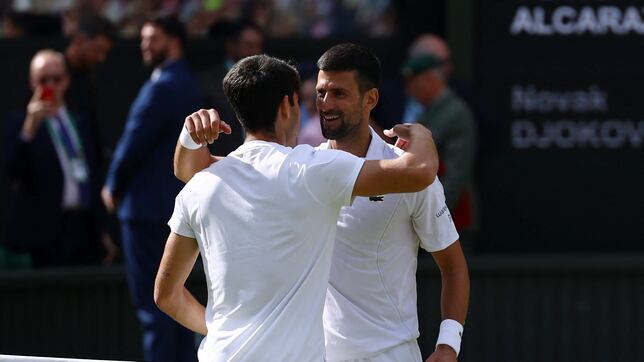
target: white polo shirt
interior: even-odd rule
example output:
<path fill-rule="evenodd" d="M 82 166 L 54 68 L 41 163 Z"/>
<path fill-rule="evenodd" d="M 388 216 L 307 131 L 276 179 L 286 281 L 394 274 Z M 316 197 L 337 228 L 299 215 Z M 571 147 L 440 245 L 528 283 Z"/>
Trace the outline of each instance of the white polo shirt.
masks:
<path fill-rule="evenodd" d="M 445 203 L 444 190 L 438 178 L 434 183 L 422 192 L 385 195 L 377 198 L 356 197 L 351 206 L 342 208 L 339 219 L 324 313 L 325 336 L 328 361 L 340 361 L 368 357 L 399 344 L 415 339 L 419 336 L 416 297 L 416 283 L 417 255 L 419 246 L 430 252 L 443 250 L 459 238 Z M 403 151 L 385 142 L 371 129 L 372 139 L 366 156 L 368 160 L 397 158 Z M 329 148 L 326 142 L 318 147 L 322 149 Z"/>
<path fill-rule="evenodd" d="M 203 262 L 209 291 L 206 312 L 207 335 L 202 342 L 198 353 L 199 361 L 323 361 L 325 352 L 322 315 L 338 215 L 341 207 L 350 204 L 353 187 L 364 161 L 348 153 L 330 150 L 320 151 L 306 145 L 291 148 L 265 141 L 252 141 L 244 144 L 227 157 L 194 176 L 177 197 L 174 212 L 169 224 L 174 233 L 197 239 Z"/>

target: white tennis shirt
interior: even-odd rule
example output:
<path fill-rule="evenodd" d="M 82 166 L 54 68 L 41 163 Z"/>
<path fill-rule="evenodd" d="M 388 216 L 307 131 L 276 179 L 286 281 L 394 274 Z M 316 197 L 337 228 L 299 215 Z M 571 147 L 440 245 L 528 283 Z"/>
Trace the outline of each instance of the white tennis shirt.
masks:
<path fill-rule="evenodd" d="M 419 246 L 430 252 L 445 249 L 459 238 L 445 203 L 444 190 L 437 178 L 434 183 L 421 192 L 385 195 L 377 198 L 356 197 L 351 206 L 342 208 L 340 213 L 324 313 L 324 321 L 327 355 L 327 361 L 339 361 L 368 357 L 405 342 L 419 338 L 418 328 L 416 286 L 417 255 Z M 403 151 L 385 142 L 371 129 L 372 139 L 365 159 L 370 160 L 397 158 Z M 327 143 L 318 146 L 322 149 L 329 148 Z"/>
<path fill-rule="evenodd" d="M 353 187 L 364 161 L 348 153 L 330 150 L 320 151 L 306 145 L 291 148 L 265 141 L 252 141 L 244 144 L 227 157 L 195 175 L 176 198 L 175 210 L 169 222 L 172 231 L 180 235 L 197 239 L 208 284 L 208 300 L 206 308 L 207 335 L 201 343 L 198 354 L 199 361 L 323 361 L 325 352 L 322 314 L 338 215 L 342 206 L 350 204 Z"/>

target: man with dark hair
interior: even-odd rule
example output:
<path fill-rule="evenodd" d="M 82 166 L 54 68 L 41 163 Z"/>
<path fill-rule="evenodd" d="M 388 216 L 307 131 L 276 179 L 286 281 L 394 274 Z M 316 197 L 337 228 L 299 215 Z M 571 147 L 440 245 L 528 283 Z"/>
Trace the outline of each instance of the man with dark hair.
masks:
<path fill-rule="evenodd" d="M 91 14 L 85 14 L 79 18 L 74 32 L 70 36 L 70 41 L 65 50 L 65 58 L 70 70 L 71 85 L 66 97 L 67 102 L 72 110 L 84 113 L 92 122 L 97 123 L 98 112 L 97 107 L 96 82 L 96 68 L 105 61 L 109 52 L 113 46 L 115 39 L 115 30 L 113 25 L 106 19 L 100 16 Z"/>
<path fill-rule="evenodd" d="M 452 326 L 461 330 L 466 316 L 469 292 L 468 271 L 455 228 L 446 205 L 441 182 L 437 179 L 430 187 L 419 192 L 388 196 L 381 199 L 358 198 L 353 205 L 342 210 L 339 219 L 324 316 L 328 361 L 346 361 L 367 358 L 371 361 L 422 361 L 416 340 L 419 336 L 418 328 L 415 275 L 419 246 L 431 252 L 441 271 L 443 283 L 441 336 L 437 344 L 437 349 L 427 361 L 454 361 L 460 348 L 460 335 L 449 331 Z M 368 126 L 369 117 L 356 111 L 369 93 L 377 94 L 380 80 L 380 64 L 376 56 L 364 47 L 353 44 L 342 44 L 333 47 L 323 54 L 318 61 L 317 105 L 323 135 L 330 140 L 319 147 L 345 150 L 365 159 L 378 158 L 392 159 L 399 156 L 401 151 L 387 144 Z"/>
<path fill-rule="evenodd" d="M 467 266 L 445 199 L 441 183 L 438 179 L 428 188 L 415 192 L 373 197 L 357 197 L 350 207 L 345 207 L 340 211 L 324 312 L 327 361 L 364 360 L 373 361 L 418 361 L 422 359 L 416 340 L 419 335 L 417 318 L 415 273 L 419 246 L 430 252 L 441 270 L 442 280 L 442 320 L 436 351 L 429 357 L 428 361 L 454 361 L 460 348 L 460 335 L 467 311 L 469 292 L 469 279 Z M 330 140 L 317 149 L 339 149 L 368 160 L 381 159 L 395 160 L 404 155 L 402 150 L 386 144 L 368 125 L 369 115 L 379 98 L 380 62 L 370 50 L 356 44 L 342 44 L 333 47 L 323 54 L 318 61 L 317 103 L 323 135 Z M 175 162 L 175 171 L 182 180 L 189 180 L 195 171 L 207 164 L 207 158 L 198 159 L 194 153 L 178 147 L 176 155 L 180 162 Z M 194 122 L 190 118 L 185 124 L 202 140 L 218 136 L 208 122 Z"/>
<path fill-rule="evenodd" d="M 176 132 L 180 129 L 184 115 L 198 107 L 197 86 L 183 58 L 183 42 L 186 34 L 183 25 L 174 17 L 159 17 L 146 22 L 141 29 L 141 51 L 145 65 L 155 68 L 149 80 L 144 84 L 132 106 L 122 135 L 117 145 L 102 193 L 103 201 L 109 211 L 119 210 L 117 214 L 121 223 L 122 241 L 129 286 L 144 333 L 143 340 L 145 361 L 190 361 L 196 359 L 193 334 L 163 314 L 154 304 L 153 295 L 154 277 L 160 261 L 168 228 L 164 224 L 171 214 L 174 197 L 182 187 L 172 174 L 171 158 Z"/>
<path fill-rule="evenodd" d="M 255 23 L 245 21 L 237 22 L 222 22 L 210 31 L 211 36 L 222 36 L 224 41 L 224 48 L 225 58 L 220 62 L 200 75 L 201 86 L 204 94 L 203 107 L 217 109 L 222 118 L 229 121 L 232 128 L 232 136 L 224 138 L 210 146 L 211 151 L 215 154 L 225 155 L 234 150 L 243 142 L 244 136 L 242 127 L 238 122 L 234 122 L 234 114 L 223 92 L 222 83 L 223 78 L 236 62 L 246 57 L 263 53 L 263 32 Z"/>
<path fill-rule="evenodd" d="M 295 147 L 300 115 L 298 101 L 299 77 L 295 68 L 280 60 L 263 55 L 244 58 L 234 66 L 224 79 L 224 90 L 239 121 L 246 131 L 245 143 L 232 153 L 213 164 L 207 148 L 199 145 L 217 138 L 219 130 L 230 133 L 230 126 L 220 121 L 215 110 L 195 112 L 185 120 L 190 127 L 208 125 L 209 132 L 193 131 L 193 139 L 185 127 L 180 138 L 175 164 L 190 174 L 209 165 L 207 169 L 194 175 L 176 199 L 174 213 L 169 222 L 171 231 L 156 280 L 155 299 L 161 308 L 187 327 L 206 335 L 199 350 L 199 361 L 323 361 L 325 357 L 322 314 L 338 213 L 357 196 L 373 196 L 397 192 L 413 192 L 427 187 L 434 179 L 434 163 L 437 159 L 429 131 L 420 125 L 398 125 L 389 134 L 405 138 L 408 152 L 394 160 L 363 160 L 348 153 L 335 150 L 316 150 L 307 144 Z M 209 297 L 206 309 L 183 287 L 200 251 L 208 284 Z M 372 94 L 364 100 L 362 111 L 368 113 L 377 100 Z M 191 154 L 184 166 L 180 154 Z"/>

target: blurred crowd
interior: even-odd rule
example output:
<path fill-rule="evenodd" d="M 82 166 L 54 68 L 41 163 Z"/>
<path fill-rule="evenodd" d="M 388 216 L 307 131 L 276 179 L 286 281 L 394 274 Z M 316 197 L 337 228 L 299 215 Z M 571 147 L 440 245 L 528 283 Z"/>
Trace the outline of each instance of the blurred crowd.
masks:
<path fill-rule="evenodd" d="M 115 0 L 16 0 L 0 2 L 4 16 L 2 20 L 2 37 L 68 35 L 73 33 L 80 14 L 95 13 L 105 17 L 115 24 L 119 37 L 128 38 L 137 37 L 142 24 L 150 15 L 158 13 L 174 13 L 186 26 L 188 35 L 192 37 L 206 36 L 216 30 L 219 23 L 249 19 L 260 26 L 269 37 L 292 37 L 296 36 L 320 38 L 330 36 L 362 35 L 372 37 L 386 37 L 394 34 L 396 23 L 396 7 L 392 0 L 335 0 L 327 1 L 305 0 L 143 0 L 137 1 Z"/>

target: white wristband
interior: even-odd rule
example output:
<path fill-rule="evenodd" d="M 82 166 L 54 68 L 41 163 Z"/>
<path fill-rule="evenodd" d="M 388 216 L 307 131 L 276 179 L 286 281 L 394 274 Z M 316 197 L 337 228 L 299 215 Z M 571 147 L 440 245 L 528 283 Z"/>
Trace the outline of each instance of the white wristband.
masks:
<path fill-rule="evenodd" d="M 194 150 L 201 148 L 204 144 L 199 144 L 195 142 L 194 141 L 187 130 L 184 125 L 180 134 L 179 138 L 179 142 L 183 147 L 187 149 Z"/>
<path fill-rule="evenodd" d="M 439 334 L 436 345 L 443 344 L 447 345 L 454 349 L 458 357 L 460 350 L 461 341 L 463 330 L 463 326 L 457 321 L 450 319 L 446 319 L 441 322 Z"/>

